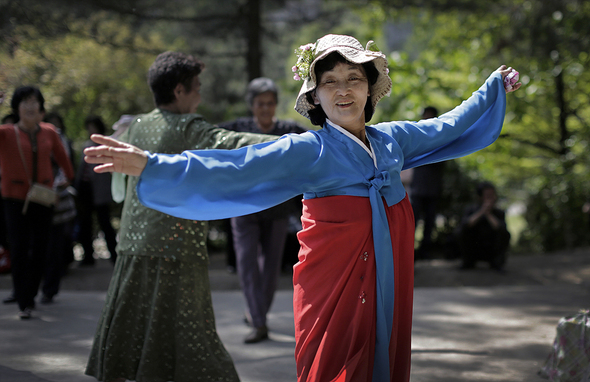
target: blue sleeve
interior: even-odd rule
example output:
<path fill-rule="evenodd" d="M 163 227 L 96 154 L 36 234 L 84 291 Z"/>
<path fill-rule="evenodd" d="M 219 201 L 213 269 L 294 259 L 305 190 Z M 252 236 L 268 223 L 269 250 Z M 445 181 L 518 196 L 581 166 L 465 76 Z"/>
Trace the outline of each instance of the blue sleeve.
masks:
<path fill-rule="evenodd" d="M 276 141 L 253 145 L 234 150 L 204 150 L 186 151 L 178 155 L 149 154 L 147 166 L 140 176 L 137 186 L 137 194 L 141 203 L 149 207 L 176 217 L 198 220 L 212 220 L 254 213 L 273 206 L 299 195 L 311 187 L 315 179 L 321 181 L 322 174 L 314 174 L 311 168 L 323 168 L 316 165 L 321 150 L 316 135 L 309 133 L 299 135 L 287 135 Z"/>
<path fill-rule="evenodd" d="M 500 72 L 494 72 L 480 88 L 468 99 L 454 109 L 436 118 L 412 122 L 395 122 L 378 124 L 373 127 L 389 135 L 393 136 L 400 146 L 404 155 L 404 161 L 403 170 L 427 164 L 456 158 L 470 154 L 486 147 L 497 139 L 501 131 L 504 119 L 506 106 L 506 96 Z"/>

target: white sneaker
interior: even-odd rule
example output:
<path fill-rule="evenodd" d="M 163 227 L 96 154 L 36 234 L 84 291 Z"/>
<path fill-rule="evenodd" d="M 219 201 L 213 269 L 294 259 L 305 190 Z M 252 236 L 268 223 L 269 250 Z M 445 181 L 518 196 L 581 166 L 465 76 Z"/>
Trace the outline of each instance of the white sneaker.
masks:
<path fill-rule="evenodd" d="M 31 309 L 27 307 L 27 308 L 23 309 L 25 310 L 20 311 L 18 315 L 20 319 L 29 319 L 32 317 L 32 313 Z"/>

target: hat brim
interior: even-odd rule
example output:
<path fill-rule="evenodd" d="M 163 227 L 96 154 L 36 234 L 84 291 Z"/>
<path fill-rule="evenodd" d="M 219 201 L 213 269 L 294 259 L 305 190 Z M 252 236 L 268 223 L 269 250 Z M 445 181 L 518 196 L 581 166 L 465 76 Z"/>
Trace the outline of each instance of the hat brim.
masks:
<path fill-rule="evenodd" d="M 373 62 L 378 72 L 378 77 L 375 83 L 370 88 L 370 97 L 373 109 L 382 97 L 391 94 L 392 81 L 388 74 L 388 67 L 386 58 L 384 53 L 366 50 L 361 50 L 347 46 L 339 46 L 337 45 L 329 48 L 316 57 L 310 66 L 309 72 L 310 76 L 304 80 L 296 101 L 295 110 L 302 115 L 309 119 L 309 110 L 316 107 L 307 100 L 306 94 L 316 88 L 317 84 L 315 73 L 315 64 L 326 57 L 333 52 L 337 52 L 350 62 L 357 64 L 363 64 L 369 62 Z"/>

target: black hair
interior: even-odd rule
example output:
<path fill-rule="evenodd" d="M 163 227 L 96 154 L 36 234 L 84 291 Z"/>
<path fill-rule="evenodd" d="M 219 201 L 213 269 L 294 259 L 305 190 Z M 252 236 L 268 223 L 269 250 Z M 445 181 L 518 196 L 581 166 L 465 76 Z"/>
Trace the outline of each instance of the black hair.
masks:
<path fill-rule="evenodd" d="M 323 126 L 327 117 L 321 105 L 314 105 L 314 102 L 312 94 L 316 90 L 322 75 L 325 72 L 331 70 L 339 63 L 346 63 L 353 64 L 337 52 L 333 52 L 321 60 L 317 61 L 314 67 L 314 71 L 316 79 L 316 88 L 313 90 L 306 93 L 306 97 L 308 102 L 315 107 L 308 111 L 310 121 L 314 125 Z M 379 73 L 372 61 L 362 64 L 366 74 L 369 85 L 369 89 L 376 83 Z M 372 104 L 370 96 L 368 96 L 365 108 L 365 122 L 368 122 L 372 117 L 374 113 L 374 108 Z"/>
<path fill-rule="evenodd" d="M 437 117 L 438 115 L 438 111 L 436 107 L 432 106 L 426 106 L 423 111 L 422 116 L 423 116 L 427 114 L 434 116 L 432 117 Z"/>
<path fill-rule="evenodd" d="M 95 126 L 98 131 L 98 133 L 104 135 L 106 132 L 106 126 L 103 121 L 101 117 L 93 115 L 89 115 L 85 120 L 84 126 L 85 126 L 87 130 L 89 125 L 92 124 Z"/>
<path fill-rule="evenodd" d="M 63 134 L 65 134 L 66 130 L 65 123 L 64 125 L 63 119 L 59 113 L 55 112 L 51 112 L 47 114 L 46 115 L 43 121 L 51 123 L 50 121 L 54 119 L 57 119 L 59 123 L 59 126 L 55 126 L 60 129 Z"/>
<path fill-rule="evenodd" d="M 496 189 L 494 185 L 490 182 L 488 181 L 485 181 L 481 182 L 477 185 L 476 190 L 477 195 L 480 197 L 483 195 L 484 190 L 489 189 L 496 191 Z"/>
<path fill-rule="evenodd" d="M 16 123 L 17 120 L 18 122 L 17 116 L 13 113 L 6 115 L 2 118 L 0 123 L 3 124 L 12 123 Z"/>
<path fill-rule="evenodd" d="M 172 104 L 175 100 L 174 90 L 178 84 L 182 84 L 187 92 L 192 91 L 192 82 L 194 78 L 200 74 L 204 67 L 203 63 L 194 57 L 180 52 L 169 52 L 158 55 L 156 59 L 149 69 L 148 74 L 148 83 L 153 94 L 156 106 Z"/>
<path fill-rule="evenodd" d="M 271 79 L 263 77 L 258 77 L 260 78 L 253 79 L 248 85 L 246 97 L 246 101 L 250 109 L 253 105 L 254 98 L 259 95 L 267 92 L 271 92 L 274 96 L 276 102 L 278 103 L 278 90 L 275 84 Z"/>
<path fill-rule="evenodd" d="M 39 111 L 43 112 L 45 111 L 44 106 L 44 98 L 41 92 L 38 87 L 32 86 L 21 86 L 15 90 L 11 102 L 11 106 L 13 110 L 13 113 L 16 117 L 15 124 L 21 119 L 18 112 L 19 104 L 29 97 L 33 96 L 39 101 L 40 107 Z"/>

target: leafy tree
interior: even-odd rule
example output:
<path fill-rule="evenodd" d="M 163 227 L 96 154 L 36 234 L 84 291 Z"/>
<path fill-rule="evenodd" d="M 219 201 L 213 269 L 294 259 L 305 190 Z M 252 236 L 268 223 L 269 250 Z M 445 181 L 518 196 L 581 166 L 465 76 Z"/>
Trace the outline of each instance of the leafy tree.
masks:
<path fill-rule="evenodd" d="M 294 48 L 328 33 L 352 34 L 364 42 L 372 38 L 388 55 L 394 85 L 391 97 L 382 100 L 373 120 L 417 119 L 424 105 L 433 104 L 444 112 L 469 96 L 493 70 L 505 62 L 520 70 L 524 89 L 510 95 L 503 136 L 490 148 L 458 161 L 457 166 L 470 181 L 485 178 L 493 181 L 515 202 L 526 202 L 529 227 L 522 237 L 531 248 L 546 250 L 587 244 L 587 223 L 580 210 L 590 181 L 587 147 L 590 131 L 589 80 L 590 22 L 590 2 L 579 0 L 519 0 L 511 1 L 435 0 L 309 1 L 219 0 L 215 2 L 177 1 L 165 4 L 154 0 L 92 0 L 74 3 L 64 0 L 22 0 L 18 2 L 0 0 L 0 88 L 7 90 L 24 82 L 39 83 L 48 97 L 48 107 L 65 113 L 68 126 L 79 126 L 84 115 L 90 112 L 100 114 L 111 124 L 120 114 L 150 110 L 152 105 L 144 74 L 157 53 L 173 49 L 194 53 L 207 64 L 206 75 L 202 76 L 204 100 L 200 111 L 213 123 L 247 113 L 243 100 L 244 90 L 249 79 L 261 74 L 276 79 L 282 90 L 279 108 L 281 116 L 299 118 L 292 108 L 300 84 L 290 79 Z"/>
<path fill-rule="evenodd" d="M 459 162 L 478 168 L 484 176 L 510 192 L 515 201 L 526 191 L 528 228 L 524 236 L 528 245 L 538 250 L 550 250 L 587 244 L 587 224 L 581 210 L 588 178 L 587 142 L 590 131 L 590 107 L 588 101 L 590 73 L 586 69 L 589 63 L 590 27 L 586 21 L 590 14 L 590 4 L 585 1 L 532 1 L 490 2 L 428 1 L 424 0 L 419 10 L 402 1 L 387 2 L 385 6 L 393 18 L 410 17 L 414 25 L 412 37 L 403 52 L 394 52 L 390 57 L 392 77 L 395 85 L 389 111 L 392 118 L 415 116 L 420 105 L 435 104 L 441 109 L 449 108 L 468 96 L 487 75 L 503 62 L 518 68 L 525 88 L 509 97 L 504 133 L 497 143 L 477 154 L 467 157 Z M 402 4 L 409 7 L 400 11 Z"/>
<path fill-rule="evenodd" d="M 81 39 L 73 35 L 68 35 L 52 39 L 34 35 L 38 32 L 32 27 L 26 27 L 28 33 L 32 37 L 19 41 L 19 47 L 12 54 L 0 53 L 0 72 L 4 73 L 0 81 L 0 87 L 4 89 L 13 89 L 24 84 L 33 84 L 40 87 L 46 99 L 46 110 L 59 112 L 63 116 L 70 136 L 79 139 L 87 138 L 83 127 L 83 119 L 90 114 L 100 115 L 108 124 L 112 124 L 123 114 L 132 114 L 151 109 L 153 103 L 146 82 L 146 71 L 153 58 L 150 54 L 130 55 L 125 52 L 102 46 L 91 40 Z M 2 109 L 3 114 L 8 113 L 8 104 Z M 113 24 L 112 27 L 121 28 Z"/>

